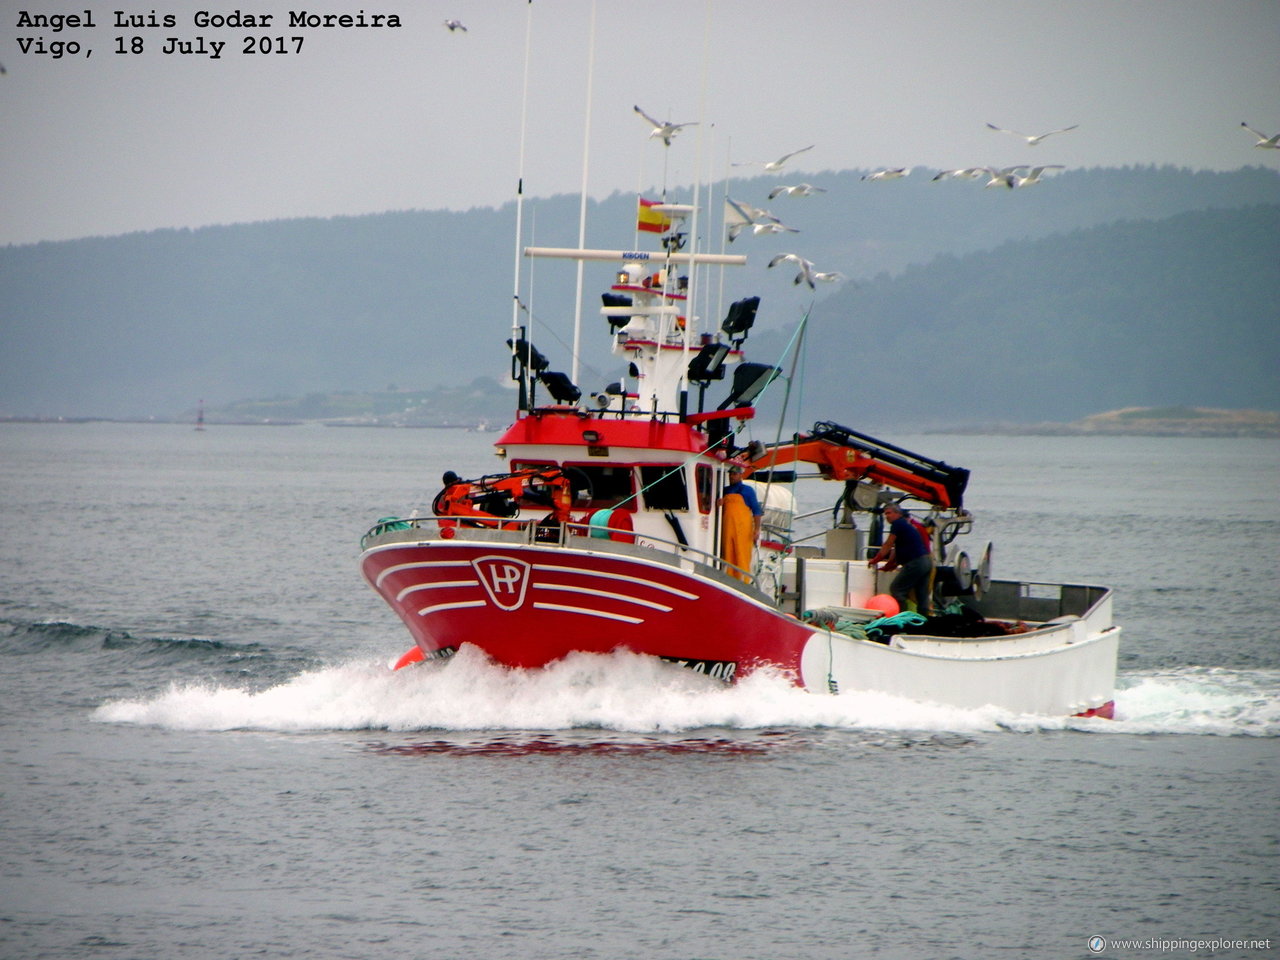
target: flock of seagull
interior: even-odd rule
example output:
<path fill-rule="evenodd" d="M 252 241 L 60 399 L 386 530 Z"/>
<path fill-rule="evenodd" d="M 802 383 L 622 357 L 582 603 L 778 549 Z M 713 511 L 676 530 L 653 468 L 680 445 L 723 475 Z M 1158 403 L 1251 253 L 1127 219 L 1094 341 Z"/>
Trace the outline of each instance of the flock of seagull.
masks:
<path fill-rule="evenodd" d="M 932 179 L 976 179 L 986 174 L 988 187 L 1028 187 L 1040 182 L 1045 170 L 1062 170 L 1062 164 L 1018 164 L 1002 168 L 991 166 L 969 166 L 955 170 L 943 170 Z M 769 211 L 726 197 L 726 204 L 731 213 L 727 218 L 728 239 L 731 243 L 749 229 L 755 235 L 774 233 L 800 233 L 793 227 L 789 227 Z M 769 262 L 770 267 L 793 263 L 799 268 L 792 283 L 815 289 L 818 283 L 835 283 L 846 278 L 844 274 L 815 268 L 813 262 L 796 253 L 780 253 Z M 827 190 L 810 183 L 781 184 L 769 191 L 769 201 L 781 197 L 809 197 Z M 1079 123 L 1044 133 L 1020 133 L 988 122 L 987 127 L 999 133 L 1007 133 L 1032 146 L 1055 134 L 1073 132 Z M 744 160 L 734 166 L 758 164 L 770 173 L 777 173 L 790 158 L 814 148 L 811 144 L 772 160 Z M 688 124 L 659 124 L 637 106 L 636 111 L 653 125 L 654 131 L 649 137 L 662 137 L 668 146 L 675 134 Z M 896 180 L 911 174 L 911 166 L 889 166 L 864 175 L 863 180 Z"/>
<path fill-rule="evenodd" d="M 1022 188 L 1040 183 L 1046 171 L 1064 169 L 1062 164 L 1028 164 L 1001 167 L 979 166 L 939 171 L 931 180 L 987 178 L 986 187 Z M 800 232 L 768 211 L 726 196 L 727 214 L 726 218 L 727 240 L 732 242 L 745 232 L 758 235 Z M 799 267 L 792 283 L 816 289 L 816 282 L 836 282 L 846 278 L 838 272 L 817 270 L 813 262 L 794 253 L 783 253 L 773 257 L 768 264 L 769 269 L 788 262 Z M 667 147 L 680 131 L 696 122 L 675 123 L 658 120 L 636 105 L 633 110 L 650 126 L 650 139 L 661 139 Z M 1047 138 L 1077 129 L 1077 124 L 1037 134 L 1029 134 L 986 123 L 988 129 L 1016 137 L 1032 148 Z M 767 196 L 770 201 L 782 196 L 807 197 L 826 190 L 808 183 L 775 186 Z M 734 166 L 759 165 L 767 172 L 779 172 L 792 157 L 812 149 L 810 145 L 772 160 L 735 161 Z M 889 181 L 909 176 L 914 167 L 880 168 L 860 178 L 866 181 Z M 1258 138 L 1255 147 L 1280 150 L 1280 134 L 1269 136 L 1242 122 L 1241 126 Z"/>
<path fill-rule="evenodd" d="M 732 242 L 745 232 L 757 235 L 800 232 L 795 228 L 790 227 L 768 211 L 726 196 L 726 228 L 728 241 Z M 783 263 L 793 263 L 799 268 L 793 282 L 797 285 L 803 283 L 814 290 L 817 281 L 832 282 L 844 279 L 841 273 L 816 270 L 813 262 L 794 253 L 785 253 L 773 257 L 767 266 L 771 268 Z M 666 146 L 670 146 L 673 137 L 686 127 L 696 125 L 696 121 L 677 123 L 659 120 L 635 104 L 633 110 L 650 128 L 649 139 L 661 139 Z M 812 149 L 814 145 L 810 145 L 769 160 L 734 161 L 733 166 L 760 165 L 767 172 L 778 172 L 793 157 Z M 793 185 L 780 185 L 769 193 L 769 200 L 782 196 L 808 197 L 826 190 L 808 183 L 801 183 Z"/>
<path fill-rule="evenodd" d="M 939 171 L 931 180 L 987 178 L 986 187 L 1024 188 L 1040 183 L 1046 171 L 1064 169 L 1062 164 L 1038 164 L 1024 163 L 1004 167 L 978 166 Z M 799 232 L 768 211 L 726 196 L 726 219 L 727 241 L 732 242 L 747 231 L 757 236 L 762 235 Z M 836 282 L 846 278 L 838 272 L 817 270 L 813 262 L 794 253 L 775 255 L 768 264 L 769 269 L 784 263 L 793 263 L 799 268 L 792 283 L 816 289 L 816 282 Z M 649 128 L 649 139 L 660 139 L 667 148 L 683 129 L 696 125 L 698 121 L 676 122 L 657 119 L 636 104 L 633 109 Z M 1030 147 L 1037 146 L 1049 137 L 1070 132 L 1078 128 L 1077 124 L 1032 135 L 987 122 L 986 127 L 993 131 L 1016 137 Z M 784 196 L 803 198 L 827 191 L 823 188 L 803 183 L 776 186 L 768 194 L 769 201 Z M 734 161 L 733 166 L 759 165 L 769 173 L 778 173 L 790 159 L 813 148 L 809 145 L 771 160 Z M 909 176 L 914 167 L 880 168 L 861 177 L 865 181 L 889 181 Z M 1269 136 L 1242 122 L 1241 126 L 1257 138 L 1257 148 L 1280 149 L 1280 134 Z M 452 32 L 467 29 L 459 20 L 445 20 L 445 26 Z"/>
<path fill-rule="evenodd" d="M 1045 171 L 1063 169 L 1062 164 L 1018 164 L 1001 168 L 980 166 L 940 171 L 932 179 L 975 179 L 986 175 L 986 187 L 1001 186 L 1011 189 L 1040 184 Z M 754 236 L 799 232 L 768 211 L 726 196 L 726 219 L 727 241 L 732 242 L 748 231 Z M 784 253 L 773 257 L 768 264 L 769 269 L 784 263 L 793 263 L 799 268 L 792 283 L 816 289 L 816 282 L 834 282 L 845 279 L 839 272 L 817 270 L 813 262 L 794 253 Z M 696 125 L 696 121 L 676 123 L 657 119 L 636 104 L 633 110 L 650 129 L 649 138 L 661 140 L 669 148 L 674 137 L 687 127 Z M 1016 137 L 1029 146 L 1036 146 L 1048 137 L 1076 130 L 1077 124 L 1037 134 L 1028 134 L 987 123 L 988 129 Z M 808 183 L 776 185 L 767 196 L 770 201 L 782 196 L 805 197 L 827 191 Z M 814 148 L 810 145 L 770 160 L 734 161 L 733 166 L 759 165 L 767 172 L 778 173 L 790 159 Z M 878 169 L 863 176 L 865 181 L 888 181 L 908 176 L 914 167 Z M 1250 128 L 1260 139 L 1259 146 L 1276 146 L 1277 138 L 1267 138 Z"/>
<path fill-rule="evenodd" d="M 931 180 L 987 178 L 986 187 L 1024 188 L 1041 183 L 1045 171 L 1065 169 L 1061 164 L 1028 164 L 1001 167 L 978 166 L 938 171 Z M 766 210 L 726 197 L 726 206 L 731 213 L 726 217 L 727 240 L 732 242 L 745 232 L 758 235 L 800 232 Z M 834 282 L 844 279 L 841 273 L 816 270 L 813 262 L 792 252 L 773 256 L 768 265 L 769 269 L 784 263 L 795 263 L 799 269 L 793 282 L 814 289 L 817 281 Z M 657 119 L 635 104 L 634 111 L 650 128 L 649 139 L 659 139 L 669 148 L 674 137 L 687 127 L 697 125 L 697 121 L 675 123 Z M 1050 137 L 1076 130 L 1078 123 L 1034 135 L 998 126 L 988 122 L 986 128 L 1021 139 L 1028 147 L 1035 147 Z M 826 190 L 808 183 L 780 185 L 768 192 L 769 201 L 784 196 L 804 198 Z M 779 172 L 789 159 L 814 148 L 811 144 L 773 160 L 734 161 L 733 166 L 758 165 L 771 174 Z M 889 181 L 909 176 L 914 168 L 910 167 L 880 168 L 861 177 L 865 181 Z M 1280 149 L 1280 133 L 1269 136 L 1241 121 L 1241 127 L 1257 137 L 1256 148 Z M 451 32 L 467 32 L 467 27 L 458 19 L 445 19 L 444 26 Z"/>
<path fill-rule="evenodd" d="M 1062 164 L 1018 164 L 1001 168 L 986 166 L 978 166 L 941 171 L 932 177 L 933 181 L 948 179 L 977 179 L 985 175 L 987 179 L 986 187 L 1005 187 L 1011 189 L 1039 184 L 1045 171 L 1064 168 Z M 986 126 L 993 131 L 1008 134 L 1021 140 L 1028 146 L 1036 146 L 1049 137 L 1077 129 L 1078 124 L 1038 134 L 1029 134 L 1000 127 L 988 122 Z M 888 168 L 877 170 L 863 176 L 862 180 L 877 181 L 897 179 L 910 175 L 913 168 Z"/>

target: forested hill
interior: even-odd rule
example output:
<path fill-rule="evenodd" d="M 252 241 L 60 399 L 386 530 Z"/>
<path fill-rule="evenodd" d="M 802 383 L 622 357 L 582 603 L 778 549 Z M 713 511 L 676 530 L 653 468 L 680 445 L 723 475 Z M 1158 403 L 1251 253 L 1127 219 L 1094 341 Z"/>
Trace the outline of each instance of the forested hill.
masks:
<path fill-rule="evenodd" d="M 1064 419 L 1125 405 L 1280 406 L 1276 380 L 1276 304 L 1280 302 L 1280 174 L 1261 168 L 1210 174 L 1160 167 L 1069 171 L 1029 190 L 987 190 L 974 181 L 931 182 L 927 172 L 884 184 L 862 181 L 858 170 L 809 178 L 827 191 L 810 198 L 765 200 L 774 180 L 733 181 L 729 195 L 772 211 L 801 232 L 777 237 L 740 237 L 730 250 L 747 254 L 751 265 L 725 278 L 731 296 L 762 295 L 753 356 L 764 360 L 781 347 L 812 294 L 791 284 L 791 272 L 764 268 L 775 252 L 794 251 L 851 280 L 820 288 L 809 331 L 810 383 L 824 382 L 823 416 L 885 420 L 893 413 L 937 423 Z M 202 397 L 211 407 L 246 398 L 338 391 L 427 390 L 508 374 L 502 343 L 512 324 L 514 208 L 431 211 L 156 232 L 0 249 L 0 416 L 180 417 Z M 562 261 L 529 263 L 535 285 L 519 320 L 535 324 L 535 341 L 558 369 L 569 369 L 574 270 Z M 594 304 L 612 276 L 612 264 L 590 264 L 587 273 L 582 387 L 594 390 L 617 375 Z M 555 197 L 526 202 L 527 243 L 570 246 L 577 244 L 577 198 Z M 616 248 L 631 243 L 635 197 L 617 195 L 590 205 L 587 245 Z"/>
<path fill-rule="evenodd" d="M 894 277 L 883 276 L 857 289 L 848 286 L 815 308 L 804 356 L 807 406 L 862 420 L 943 427 L 969 422 L 1071 420 L 1114 408 L 1173 405 L 1280 410 L 1280 205 L 1259 205 L 1243 209 L 1189 212 L 1158 221 L 1125 221 L 1030 241 L 1011 241 L 991 251 L 939 258 Z"/>

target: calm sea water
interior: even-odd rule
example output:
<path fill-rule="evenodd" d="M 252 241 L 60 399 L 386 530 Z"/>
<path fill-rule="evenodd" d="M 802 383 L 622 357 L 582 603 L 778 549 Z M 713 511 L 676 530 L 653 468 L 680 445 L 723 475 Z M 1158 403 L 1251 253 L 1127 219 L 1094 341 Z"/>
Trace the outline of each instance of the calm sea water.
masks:
<path fill-rule="evenodd" d="M 464 653 L 444 669 L 387 670 L 410 640 L 357 574 L 358 538 L 377 517 L 428 507 L 446 468 L 471 476 L 496 470 L 491 434 L 427 430 L 0 424 L 0 958 L 715 958 L 1259 957 L 1280 954 L 1280 496 L 1280 444 L 1253 440 L 891 437 L 909 448 L 974 470 L 969 502 L 996 548 L 996 574 L 1112 584 L 1124 629 L 1117 721 L 1069 721 L 945 709 L 875 696 L 814 697 L 762 676 L 729 690 L 631 656 L 571 659 L 539 674 L 506 673 Z"/>

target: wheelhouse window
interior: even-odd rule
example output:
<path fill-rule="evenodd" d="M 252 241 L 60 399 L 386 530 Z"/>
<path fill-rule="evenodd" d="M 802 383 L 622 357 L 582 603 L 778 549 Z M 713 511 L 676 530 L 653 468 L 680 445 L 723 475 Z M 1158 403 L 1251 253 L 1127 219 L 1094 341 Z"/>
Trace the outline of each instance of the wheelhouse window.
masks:
<path fill-rule="evenodd" d="M 537 469 L 559 469 L 570 482 L 572 501 L 571 505 L 573 510 L 592 510 L 616 506 L 632 497 L 635 491 L 633 472 L 631 466 L 567 463 L 563 465 L 544 461 L 512 461 L 512 470 Z M 532 509 L 551 506 L 550 498 L 542 496 L 536 491 L 526 491 L 526 495 L 520 499 L 520 507 Z"/>
<path fill-rule="evenodd" d="M 597 509 L 611 507 L 631 497 L 635 491 L 631 466 L 565 463 L 562 468 L 572 484 L 573 509 Z"/>
<path fill-rule="evenodd" d="M 672 511 L 688 511 L 689 501 L 683 466 L 676 464 L 669 465 L 642 465 L 640 469 L 646 507 L 653 510 Z"/>
<path fill-rule="evenodd" d="M 699 511 L 704 514 L 710 513 L 714 502 L 713 489 L 713 472 L 711 466 L 707 464 L 698 464 L 696 468 L 696 488 Z"/>

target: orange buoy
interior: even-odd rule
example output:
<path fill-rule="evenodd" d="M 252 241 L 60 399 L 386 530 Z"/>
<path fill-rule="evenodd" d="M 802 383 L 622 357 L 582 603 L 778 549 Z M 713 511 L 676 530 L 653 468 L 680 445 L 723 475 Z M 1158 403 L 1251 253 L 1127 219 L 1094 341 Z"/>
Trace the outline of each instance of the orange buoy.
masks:
<path fill-rule="evenodd" d="M 397 670 L 423 660 L 425 655 L 420 647 L 414 646 L 401 656 L 392 669 Z"/>
<path fill-rule="evenodd" d="M 871 597 L 864 603 L 864 609 L 874 610 L 880 612 L 886 617 L 897 615 L 900 611 L 900 607 L 898 602 L 893 596 L 886 594 L 879 594 Z"/>

